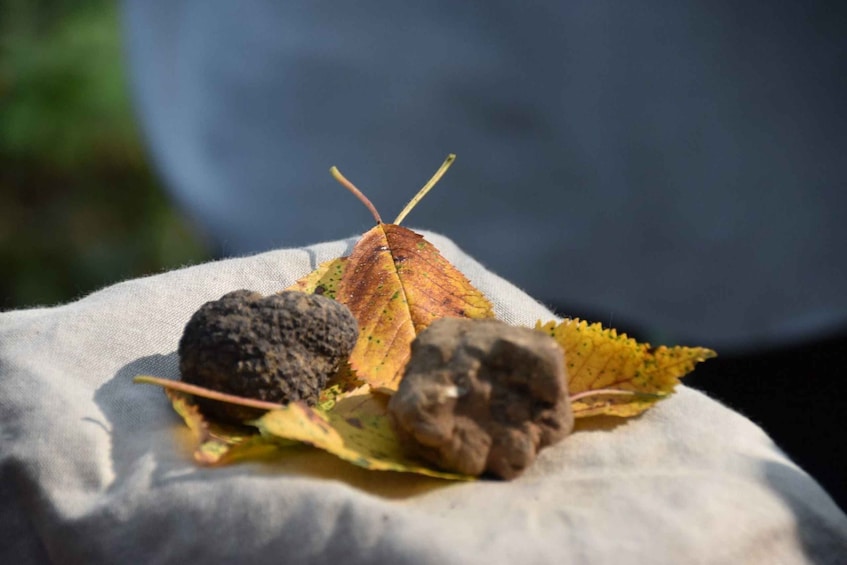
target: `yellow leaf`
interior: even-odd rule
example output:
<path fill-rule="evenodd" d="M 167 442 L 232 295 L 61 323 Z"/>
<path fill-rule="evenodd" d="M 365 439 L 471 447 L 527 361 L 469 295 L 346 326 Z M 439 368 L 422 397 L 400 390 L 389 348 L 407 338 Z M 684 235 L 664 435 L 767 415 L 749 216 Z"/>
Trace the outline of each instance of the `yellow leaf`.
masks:
<path fill-rule="evenodd" d="M 170 400 L 175 411 L 181 416 L 192 433 L 196 446 L 193 458 L 199 463 L 205 465 L 222 465 L 245 459 L 257 458 L 270 454 L 284 445 L 257 434 L 254 429 L 243 427 L 225 425 L 209 421 L 204 418 L 190 396 L 177 390 L 165 388 L 165 392 Z"/>
<path fill-rule="evenodd" d="M 392 429 L 387 409 L 387 397 L 370 392 L 370 387 L 365 385 L 346 393 L 341 392 L 341 385 L 335 385 L 323 391 L 319 407 L 311 408 L 299 402 L 281 406 L 219 393 L 203 387 L 150 376 L 135 377 L 135 382 L 163 387 L 175 410 L 183 419 L 191 431 L 196 445 L 193 458 L 202 465 L 223 465 L 247 459 L 262 458 L 283 448 L 306 443 L 366 469 L 415 473 L 432 477 L 456 480 L 468 480 L 472 477 L 430 469 L 405 455 Z M 205 396 L 219 401 L 251 406 L 274 406 L 257 420 L 241 426 L 221 424 L 203 417 L 193 400 L 193 395 Z"/>
<path fill-rule="evenodd" d="M 552 336 L 564 350 L 569 380 L 569 395 L 578 397 L 573 403 L 574 417 L 584 417 L 597 415 L 632 416 L 641 413 L 658 400 L 672 393 L 680 378 L 692 371 L 697 363 L 716 356 L 714 350 L 698 347 L 652 347 L 648 344 L 642 344 L 613 329 L 605 329 L 598 323 L 591 324 L 577 319 L 567 319 L 559 324 L 555 322 L 537 323 L 536 328 Z M 635 392 L 632 396 L 607 395 L 581 395 L 590 391 L 609 390 Z"/>
<path fill-rule="evenodd" d="M 312 294 L 319 294 L 335 300 L 337 288 L 342 276 L 346 263 L 347 257 L 341 257 L 321 263 L 315 271 L 297 281 L 285 290 L 295 290 Z"/>
<path fill-rule="evenodd" d="M 440 478 L 457 480 L 470 479 L 471 477 L 430 469 L 405 455 L 392 429 L 387 412 L 387 398 L 371 392 L 366 384 L 337 401 L 333 409 L 327 412 L 316 408 L 311 408 L 302 403 L 291 403 L 283 409 L 270 411 L 254 423 L 264 436 L 305 442 L 358 466 L 372 470 L 407 472 Z"/>

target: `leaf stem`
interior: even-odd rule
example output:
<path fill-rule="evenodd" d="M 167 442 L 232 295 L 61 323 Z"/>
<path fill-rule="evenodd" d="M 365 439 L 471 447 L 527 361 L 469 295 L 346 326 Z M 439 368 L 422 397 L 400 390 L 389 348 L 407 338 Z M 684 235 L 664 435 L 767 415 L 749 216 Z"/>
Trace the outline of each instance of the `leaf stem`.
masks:
<path fill-rule="evenodd" d="M 330 167 L 330 172 L 337 181 L 355 195 L 369 210 L 378 224 L 382 224 L 383 223 L 377 210 L 370 200 L 354 185 L 345 177 L 341 173 L 336 166 Z"/>
<path fill-rule="evenodd" d="M 206 388 L 179 381 L 144 375 L 138 375 L 133 380 L 135 383 L 156 385 L 167 389 L 174 390 L 201 397 L 222 402 L 263 410 L 277 410 L 285 408 L 284 405 L 222 393 Z"/>
<path fill-rule="evenodd" d="M 616 389 L 598 389 L 581 392 L 570 396 L 570 401 L 574 402 L 590 396 L 610 395 L 629 396 L 642 396 L 660 398 L 665 395 L 647 393 L 634 391 L 628 391 Z"/>
<path fill-rule="evenodd" d="M 400 213 L 392 224 L 399 225 L 402 221 L 420 201 L 434 186 L 442 177 L 452 164 L 456 157 L 456 154 L 449 154 L 441 166 L 433 176 L 409 202 Z"/>

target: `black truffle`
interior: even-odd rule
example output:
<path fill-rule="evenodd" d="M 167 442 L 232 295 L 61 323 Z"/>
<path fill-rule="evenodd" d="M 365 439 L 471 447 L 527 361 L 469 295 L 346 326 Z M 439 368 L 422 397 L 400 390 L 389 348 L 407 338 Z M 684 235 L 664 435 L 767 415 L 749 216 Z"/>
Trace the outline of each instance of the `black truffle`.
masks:
<path fill-rule="evenodd" d="M 535 459 L 539 450 L 564 438 L 572 431 L 574 419 L 569 400 L 563 349 L 548 335 L 530 329 L 511 326 L 495 320 L 474 320 L 445 318 L 436 321 L 418 336 L 412 344 L 412 354 L 397 392 L 389 402 L 389 411 L 397 436 L 409 452 L 445 469 L 471 475 L 489 474 L 509 480 L 522 473 Z"/>
<path fill-rule="evenodd" d="M 222 392 L 282 404 L 300 400 L 314 406 L 328 378 L 350 354 L 358 338 L 358 327 L 355 319 L 347 307 L 326 297 L 294 291 L 286 291 L 266 297 L 248 290 L 237 290 L 205 304 L 193 315 L 187 324 L 179 344 L 180 370 L 184 381 Z M 197 398 L 200 409 L 206 414 L 229 421 L 242 422 L 256 417 L 261 413 L 253 409 Z"/>

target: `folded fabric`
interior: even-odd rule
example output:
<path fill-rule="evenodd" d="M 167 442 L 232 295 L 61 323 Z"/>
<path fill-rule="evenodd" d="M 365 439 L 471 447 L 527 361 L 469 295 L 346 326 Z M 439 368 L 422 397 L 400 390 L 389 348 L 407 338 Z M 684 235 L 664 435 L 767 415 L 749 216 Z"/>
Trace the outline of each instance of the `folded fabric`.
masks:
<path fill-rule="evenodd" d="M 178 378 L 177 344 L 186 321 L 201 304 L 241 287 L 269 294 L 287 286 L 321 262 L 350 252 L 352 239 L 205 264 L 118 284 L 64 306 L 7 312 L 0 315 L 0 563 L 363 563 L 844 563 L 847 558 L 847 518 L 813 479 L 789 460 L 755 424 L 686 386 L 641 416 L 624 422 L 609 418 L 583 422 L 572 436 L 543 452 L 533 467 L 517 480 L 455 483 L 413 475 L 363 470 L 312 448 L 297 449 L 267 460 L 216 468 L 198 467 L 191 459 L 188 433 L 160 389 L 131 382 L 138 373 Z M 530 325 L 553 317 L 547 309 L 461 252 L 452 242 L 434 234 L 425 235 L 492 300 L 498 318 L 513 324 Z"/>

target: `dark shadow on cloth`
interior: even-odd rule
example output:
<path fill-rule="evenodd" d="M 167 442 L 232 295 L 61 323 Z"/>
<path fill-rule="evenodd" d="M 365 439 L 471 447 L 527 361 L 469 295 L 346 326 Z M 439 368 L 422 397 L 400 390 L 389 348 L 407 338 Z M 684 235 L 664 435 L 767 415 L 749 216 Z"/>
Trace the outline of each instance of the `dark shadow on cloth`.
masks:
<path fill-rule="evenodd" d="M 841 513 L 838 507 L 822 488 L 812 482 L 806 473 L 789 465 L 770 461 L 762 462 L 763 479 L 777 493 L 796 518 L 796 534 L 810 563 L 825 564 L 843 564 L 847 555 L 847 520 L 843 519 L 843 512 L 841 523 L 834 523 L 829 517 Z"/>
<path fill-rule="evenodd" d="M 0 534 L 0 563 L 49 563 L 50 559 L 45 540 L 41 536 L 32 516 L 32 510 L 22 498 L 21 491 L 37 492 L 39 488 L 32 484 L 33 480 L 20 468 L 24 465 L 0 465 Z"/>
<path fill-rule="evenodd" d="M 139 358 L 122 367 L 112 378 L 96 390 L 94 398 L 106 419 L 111 439 L 111 455 L 115 479 L 110 489 L 119 489 L 141 463 L 143 459 L 151 457 L 156 465 L 156 473 L 167 468 L 171 472 L 174 466 L 178 467 L 180 451 L 179 436 L 173 433 L 181 421 L 172 410 L 166 397 L 158 387 L 134 384 L 132 379 L 139 374 L 175 379 L 179 377 L 177 352 L 164 355 L 152 355 Z"/>
<path fill-rule="evenodd" d="M 788 456 L 817 480 L 843 510 L 847 511 L 847 443 L 840 433 L 843 428 L 844 368 L 847 363 L 847 327 L 840 331 L 805 342 L 735 353 L 720 351 L 718 357 L 700 365 L 684 381 L 687 385 L 702 391 L 749 418 L 764 429 Z"/>
<path fill-rule="evenodd" d="M 626 425 L 631 418 L 626 418 L 611 416 L 596 416 L 584 418 L 576 418 L 573 433 L 582 432 L 607 432 L 612 431 L 622 425 Z"/>
<path fill-rule="evenodd" d="M 306 446 L 280 449 L 279 454 L 248 463 L 238 463 L 223 467 L 203 467 L 196 464 L 192 457 L 193 446 L 191 433 L 174 411 L 160 387 L 132 383 L 137 375 L 150 375 L 172 379 L 179 379 L 178 358 L 176 351 L 165 355 L 153 355 L 139 358 L 123 367 L 95 392 L 95 401 L 106 418 L 111 437 L 111 454 L 115 480 L 109 490 L 121 489 L 131 479 L 132 474 L 152 457 L 154 485 L 186 481 L 220 480 L 230 476 L 257 474 L 268 476 L 308 476 L 316 479 L 341 482 L 370 494 L 389 499 L 401 499 L 423 494 L 455 483 L 408 473 L 370 471 L 350 464 L 322 451 Z"/>

